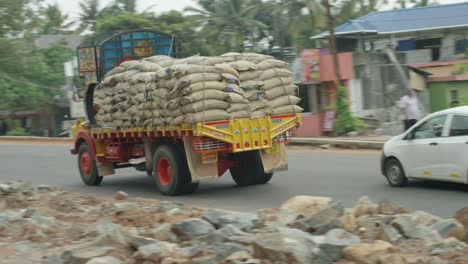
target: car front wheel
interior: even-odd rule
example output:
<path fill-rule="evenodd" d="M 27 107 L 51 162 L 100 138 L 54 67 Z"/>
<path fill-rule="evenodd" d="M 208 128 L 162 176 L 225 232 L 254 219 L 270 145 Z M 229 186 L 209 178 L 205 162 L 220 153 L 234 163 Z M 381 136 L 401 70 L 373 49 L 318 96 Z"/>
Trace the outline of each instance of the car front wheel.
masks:
<path fill-rule="evenodd" d="M 385 175 L 390 185 L 394 187 L 401 187 L 405 186 L 408 182 L 408 180 L 401 165 L 399 161 L 395 159 L 388 159 L 385 163 Z"/>

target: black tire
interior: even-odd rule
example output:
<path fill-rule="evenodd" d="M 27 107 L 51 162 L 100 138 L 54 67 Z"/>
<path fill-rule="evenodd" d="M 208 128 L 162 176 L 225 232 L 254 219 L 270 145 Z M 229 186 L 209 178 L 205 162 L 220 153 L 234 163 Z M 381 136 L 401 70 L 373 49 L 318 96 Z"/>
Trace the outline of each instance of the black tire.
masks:
<path fill-rule="evenodd" d="M 83 182 L 87 185 L 92 186 L 96 186 L 102 184 L 103 177 L 98 175 L 97 164 L 95 159 L 92 155 L 89 145 L 86 143 L 82 143 L 79 148 L 78 153 L 78 165 L 81 178 Z"/>
<path fill-rule="evenodd" d="M 184 155 L 176 145 L 162 145 L 157 148 L 153 157 L 153 178 L 158 188 L 163 195 L 173 196 L 195 191 L 196 187 L 192 187 L 195 185 L 191 182 L 191 178 L 186 159 Z"/>
<path fill-rule="evenodd" d="M 384 169 L 385 175 L 387 179 L 389 184 L 394 187 L 402 187 L 408 184 L 408 179 L 406 176 L 402 166 L 400 162 L 393 158 L 389 159 L 385 161 Z"/>
<path fill-rule="evenodd" d="M 230 172 L 233 179 L 237 185 L 242 186 L 247 186 L 257 184 L 267 184 L 271 179 L 274 173 L 265 173 L 259 151 L 251 151 L 249 152 L 244 152 L 235 154 L 234 158 L 239 160 L 239 166 L 230 168 Z"/>

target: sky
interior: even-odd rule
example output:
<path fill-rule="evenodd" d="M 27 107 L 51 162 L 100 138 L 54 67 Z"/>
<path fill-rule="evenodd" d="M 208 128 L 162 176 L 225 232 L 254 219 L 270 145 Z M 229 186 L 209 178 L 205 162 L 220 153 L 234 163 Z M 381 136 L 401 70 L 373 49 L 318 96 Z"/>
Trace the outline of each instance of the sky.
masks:
<path fill-rule="evenodd" d="M 196 6 L 195 1 L 193 0 L 138 0 L 138 11 L 144 11 L 150 8 L 153 12 L 159 13 L 172 10 L 176 10 L 181 11 L 187 6 Z M 58 3 L 64 12 L 68 14 L 70 18 L 77 18 L 79 11 L 79 0 L 45 0 L 46 3 Z M 467 2 L 467 0 L 436 0 L 440 4 L 447 4 L 454 3 Z M 112 0 L 101 0 L 101 7 L 105 6 L 112 2 Z"/>
<path fill-rule="evenodd" d="M 159 13 L 172 10 L 176 10 L 181 11 L 187 6 L 196 6 L 195 1 L 191 0 L 138 0 L 138 11 L 146 11 L 149 7 L 153 12 Z M 79 12 L 79 0 L 45 0 L 45 3 L 58 3 L 63 11 L 68 14 L 70 18 L 77 17 Z M 109 3 L 114 2 L 111 0 L 100 0 L 101 4 L 101 8 L 108 5 Z"/>

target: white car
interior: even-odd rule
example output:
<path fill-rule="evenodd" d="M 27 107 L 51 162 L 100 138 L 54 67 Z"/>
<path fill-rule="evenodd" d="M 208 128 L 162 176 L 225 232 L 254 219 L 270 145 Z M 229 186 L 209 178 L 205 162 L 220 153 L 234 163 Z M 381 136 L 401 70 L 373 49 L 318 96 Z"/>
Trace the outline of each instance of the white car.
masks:
<path fill-rule="evenodd" d="M 391 139 L 384 144 L 381 162 L 382 173 L 387 179 L 390 185 L 398 187 L 405 186 L 410 178 L 466 183 L 468 183 L 468 106 L 449 109 L 430 114 L 418 122 L 408 130 L 402 134 Z"/>

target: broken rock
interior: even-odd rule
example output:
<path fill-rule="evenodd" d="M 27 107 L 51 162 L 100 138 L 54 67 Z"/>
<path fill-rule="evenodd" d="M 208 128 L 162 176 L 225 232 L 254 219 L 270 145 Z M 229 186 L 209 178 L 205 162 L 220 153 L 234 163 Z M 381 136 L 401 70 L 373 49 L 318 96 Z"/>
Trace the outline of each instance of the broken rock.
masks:
<path fill-rule="evenodd" d="M 119 191 L 115 194 L 114 199 L 117 200 L 126 200 L 128 198 L 128 194 L 122 191 Z"/>
<path fill-rule="evenodd" d="M 408 210 L 393 202 L 386 200 L 382 200 L 378 205 L 378 213 L 384 215 L 393 215 L 409 213 L 409 210 Z"/>
<path fill-rule="evenodd" d="M 325 233 L 329 230 L 336 228 L 341 228 L 342 223 L 338 220 L 344 214 L 344 208 L 341 202 L 333 202 L 325 207 L 321 208 L 318 212 L 311 216 L 307 218 L 297 220 L 288 225 L 291 227 L 296 228 L 305 231 L 310 232 L 314 232 L 321 229 L 322 233 Z"/>
<path fill-rule="evenodd" d="M 364 243 L 355 245 L 348 247 L 343 250 L 343 255 L 345 259 L 355 262 L 358 264 L 378 264 L 378 255 L 381 255 L 393 253 L 396 249 L 393 245 L 387 242 L 379 240 L 374 241 L 376 242 L 370 243 Z"/>
<path fill-rule="evenodd" d="M 215 231 L 215 228 L 208 222 L 202 219 L 198 218 L 189 218 L 177 223 L 172 226 L 172 231 L 182 240 L 191 240 L 197 237 L 203 236 Z"/>
<path fill-rule="evenodd" d="M 304 217 L 309 217 L 317 213 L 321 209 L 329 205 L 332 201 L 332 199 L 328 197 L 301 196 L 296 196 L 291 198 L 284 203 L 280 208 L 281 210 L 285 210 L 289 212 L 295 213 L 297 215 L 301 215 Z"/>
<path fill-rule="evenodd" d="M 432 225 L 432 229 L 436 230 L 443 238 L 453 237 L 459 239 L 457 240 L 463 241 L 465 237 L 465 230 L 464 226 L 454 219 L 445 219 L 447 220 L 442 220 Z"/>
<path fill-rule="evenodd" d="M 121 261 L 118 259 L 112 256 L 107 256 L 103 257 L 99 257 L 93 258 L 89 261 L 85 263 L 87 264 L 121 264 Z"/>

